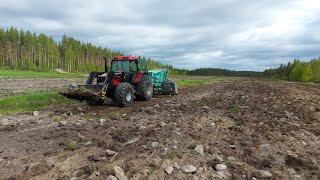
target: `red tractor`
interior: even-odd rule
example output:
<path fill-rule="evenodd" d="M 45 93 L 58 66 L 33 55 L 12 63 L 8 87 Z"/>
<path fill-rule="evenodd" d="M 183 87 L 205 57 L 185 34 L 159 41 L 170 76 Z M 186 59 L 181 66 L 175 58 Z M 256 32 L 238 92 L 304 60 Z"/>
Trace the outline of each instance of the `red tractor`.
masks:
<path fill-rule="evenodd" d="M 153 86 L 151 78 L 147 72 L 141 70 L 141 64 L 143 59 L 139 57 L 131 56 L 117 56 L 112 58 L 110 71 L 108 68 L 108 63 L 105 57 L 105 72 L 91 72 L 89 75 L 85 85 L 70 85 L 69 90 L 66 92 L 60 93 L 63 95 L 71 99 L 83 100 L 87 101 L 89 105 L 103 105 L 106 98 L 110 98 L 119 106 L 123 106 L 123 107 L 131 105 L 134 99 L 142 100 L 146 101 L 151 99 L 153 95 Z"/>

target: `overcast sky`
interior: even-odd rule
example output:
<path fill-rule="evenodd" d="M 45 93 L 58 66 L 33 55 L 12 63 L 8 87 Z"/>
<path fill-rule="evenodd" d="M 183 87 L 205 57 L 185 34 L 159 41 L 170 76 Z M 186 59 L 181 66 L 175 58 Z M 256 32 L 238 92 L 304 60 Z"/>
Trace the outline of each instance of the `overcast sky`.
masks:
<path fill-rule="evenodd" d="M 48 34 L 59 40 L 64 33 L 82 41 L 122 51 L 128 54 L 145 56 L 153 58 L 164 63 L 170 63 L 175 67 L 192 69 L 200 67 L 214 67 L 241 70 L 262 70 L 279 65 L 295 58 L 308 59 L 320 56 L 320 0 L 314 0 L 201 0 L 197 1 L 177 0 L 122 0 L 116 1 L 104 0 L 0 0 L 0 27 L 5 28 L 13 26 L 34 32 Z"/>

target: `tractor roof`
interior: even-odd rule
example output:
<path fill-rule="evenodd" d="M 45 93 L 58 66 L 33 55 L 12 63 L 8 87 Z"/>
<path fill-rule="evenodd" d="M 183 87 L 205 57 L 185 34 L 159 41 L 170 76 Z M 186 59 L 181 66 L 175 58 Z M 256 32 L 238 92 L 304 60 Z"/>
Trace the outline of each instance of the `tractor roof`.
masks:
<path fill-rule="evenodd" d="M 135 61 L 140 59 L 140 57 L 134 56 L 114 56 L 113 59 L 113 61 Z"/>

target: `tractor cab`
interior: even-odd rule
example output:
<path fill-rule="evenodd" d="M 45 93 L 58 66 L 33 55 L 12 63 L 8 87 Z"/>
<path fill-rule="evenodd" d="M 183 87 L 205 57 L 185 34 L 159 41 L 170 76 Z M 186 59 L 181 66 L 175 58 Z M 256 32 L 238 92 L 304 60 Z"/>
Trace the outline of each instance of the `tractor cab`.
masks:
<path fill-rule="evenodd" d="M 140 67 L 144 60 L 142 58 L 134 56 L 115 56 L 112 60 L 111 65 L 110 74 L 112 77 L 112 85 L 117 86 L 119 83 L 124 82 L 133 83 L 131 84 L 139 83 L 141 79 L 141 77 L 144 73 L 141 69 Z"/>

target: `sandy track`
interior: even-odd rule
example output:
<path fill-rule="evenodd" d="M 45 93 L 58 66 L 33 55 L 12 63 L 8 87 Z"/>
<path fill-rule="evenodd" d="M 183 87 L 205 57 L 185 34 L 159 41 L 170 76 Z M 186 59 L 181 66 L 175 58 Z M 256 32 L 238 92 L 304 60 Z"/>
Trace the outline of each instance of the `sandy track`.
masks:
<path fill-rule="evenodd" d="M 35 117 L 31 114 L 13 115 L 1 118 L 0 133 L 0 178 L 23 179 L 27 178 L 42 179 L 69 179 L 75 176 L 79 179 L 105 179 L 109 175 L 113 175 L 113 166 L 119 166 L 124 170 L 127 177 L 138 179 L 250 179 L 254 178 L 291 179 L 302 179 L 319 178 L 320 166 L 320 143 L 319 139 L 320 131 L 320 98 L 319 85 L 306 86 L 292 83 L 288 84 L 251 80 L 247 81 L 238 81 L 223 82 L 208 86 L 184 89 L 179 96 L 169 97 L 159 96 L 148 102 L 135 102 L 132 107 L 120 108 L 110 105 L 95 108 L 82 104 L 80 106 L 58 107 L 41 112 L 39 116 Z M 182 170 L 185 165 L 192 165 L 197 168 L 196 172 L 187 173 Z M 204 155 L 200 154 L 193 149 L 198 145 L 203 145 Z M 106 148 L 119 153 L 114 157 L 106 155 Z M 173 166 L 173 171 L 169 176 L 163 169 Z M 224 170 L 218 169 L 216 164 L 223 164 L 228 167 Z M 67 147 L 71 144 L 76 144 L 77 148 L 73 150 Z"/>

